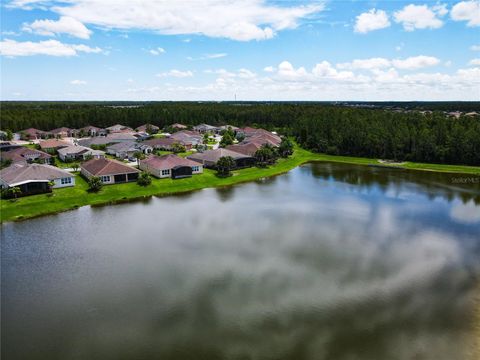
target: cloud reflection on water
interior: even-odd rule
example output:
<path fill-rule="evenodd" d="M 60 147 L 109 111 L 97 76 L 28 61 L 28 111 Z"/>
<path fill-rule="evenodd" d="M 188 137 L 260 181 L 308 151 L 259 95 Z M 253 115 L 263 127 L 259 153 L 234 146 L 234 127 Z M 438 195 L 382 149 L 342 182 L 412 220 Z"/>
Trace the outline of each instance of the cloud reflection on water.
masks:
<path fill-rule="evenodd" d="M 473 290 L 480 273 L 480 263 L 464 261 L 468 255 L 479 258 L 479 247 L 464 247 L 480 227 L 472 222 L 460 226 L 450 223 L 456 204 L 438 204 L 425 198 L 421 192 L 409 196 L 411 202 L 369 191 L 356 192 L 356 185 L 324 181 L 318 188 L 307 166 L 267 184 L 244 184 L 232 191 L 206 190 L 192 194 L 187 198 L 160 198 L 147 203 L 83 210 L 46 219 L 4 226 L 6 243 L 2 243 L 2 291 L 9 312 L 1 313 L 7 324 L 7 343 L 18 344 L 28 335 L 29 343 L 9 352 L 34 358 L 55 354 L 64 359 L 92 358 L 233 359 L 461 359 L 468 348 Z M 32 244 L 31 228 L 36 230 L 37 238 Z M 17 296 L 24 291 L 35 295 L 30 297 Z M 22 258 L 13 258 L 18 253 L 27 254 Z"/>

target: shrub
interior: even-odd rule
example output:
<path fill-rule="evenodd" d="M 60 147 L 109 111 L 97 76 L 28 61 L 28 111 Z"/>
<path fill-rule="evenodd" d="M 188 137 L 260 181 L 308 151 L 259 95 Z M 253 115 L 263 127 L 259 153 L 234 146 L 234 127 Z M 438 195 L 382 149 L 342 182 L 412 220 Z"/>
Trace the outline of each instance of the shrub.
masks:
<path fill-rule="evenodd" d="M 137 184 L 141 186 L 147 186 L 151 184 L 152 180 L 151 175 L 146 172 L 142 172 L 139 176 L 137 180 Z"/>
<path fill-rule="evenodd" d="M 217 170 L 217 175 L 224 177 L 230 176 L 230 172 L 235 166 L 235 160 L 230 156 L 225 156 L 220 158 L 217 162 L 216 166 Z"/>

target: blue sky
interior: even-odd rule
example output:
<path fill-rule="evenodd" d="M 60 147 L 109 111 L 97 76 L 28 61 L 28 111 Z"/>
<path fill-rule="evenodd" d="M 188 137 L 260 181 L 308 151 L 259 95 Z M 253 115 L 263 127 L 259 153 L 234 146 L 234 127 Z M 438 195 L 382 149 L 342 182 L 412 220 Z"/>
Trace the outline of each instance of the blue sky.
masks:
<path fill-rule="evenodd" d="M 1 0 L 1 100 L 233 100 L 235 96 L 240 100 L 480 100 L 480 1 L 270 1 L 254 0 L 232 1 L 224 0 L 204 1 L 80 0 L 49 1 L 39 0 Z"/>

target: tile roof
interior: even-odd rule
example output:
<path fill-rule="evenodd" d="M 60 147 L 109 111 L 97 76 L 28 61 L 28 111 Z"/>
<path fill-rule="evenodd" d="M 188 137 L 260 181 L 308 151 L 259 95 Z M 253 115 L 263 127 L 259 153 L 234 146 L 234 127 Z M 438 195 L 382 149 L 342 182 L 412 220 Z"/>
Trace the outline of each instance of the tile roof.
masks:
<path fill-rule="evenodd" d="M 183 143 L 179 140 L 171 138 L 156 138 L 148 140 L 142 142 L 142 144 L 145 144 L 154 147 L 171 146 L 176 143 L 182 144 Z"/>
<path fill-rule="evenodd" d="M 73 175 L 66 171 L 50 165 L 38 164 L 20 164 L 16 163 L 4 169 L 0 170 L 0 178 L 10 186 L 15 186 L 32 180 L 45 181 L 50 181 L 56 179 L 68 177 L 72 177 Z"/>
<path fill-rule="evenodd" d="M 154 168 L 161 169 L 169 169 L 173 168 L 177 166 L 196 166 L 200 165 L 196 162 L 173 154 L 168 154 L 161 156 L 152 155 L 147 158 L 140 161 L 140 164 L 146 164 Z"/>
<path fill-rule="evenodd" d="M 18 133 L 23 133 L 30 136 L 35 136 L 45 134 L 45 131 L 33 128 L 30 128 L 23 130 Z"/>
<path fill-rule="evenodd" d="M 74 129 L 71 129 L 67 127 L 59 127 L 61 128 L 57 128 L 49 131 L 50 133 L 57 134 L 63 132 L 69 133 L 69 132 L 73 130 Z"/>
<path fill-rule="evenodd" d="M 59 149 L 58 152 L 58 153 L 62 155 L 73 154 L 80 154 L 92 150 L 89 148 L 84 146 L 76 145 L 72 145 L 67 147 Z"/>
<path fill-rule="evenodd" d="M 25 162 L 29 159 L 50 159 L 52 156 L 42 151 L 25 147 L 21 147 L 15 148 L 9 151 L 1 152 L 0 157 L 4 159 L 12 160 L 12 162 Z"/>
<path fill-rule="evenodd" d="M 107 159 L 92 159 L 81 164 L 81 168 L 84 169 L 94 176 L 111 175 L 130 173 L 137 173 L 141 172 L 137 169 L 115 160 Z"/>
<path fill-rule="evenodd" d="M 48 140 L 47 140 L 39 142 L 39 146 L 43 149 L 55 148 L 62 147 L 66 147 L 70 146 L 70 144 L 66 142 L 57 140 L 55 139 L 50 139 Z"/>
<path fill-rule="evenodd" d="M 250 142 L 246 143 L 242 143 L 238 144 L 230 145 L 225 148 L 245 155 L 252 156 L 254 155 L 256 151 L 262 147 L 262 144 L 258 142 Z"/>
<path fill-rule="evenodd" d="M 250 156 L 245 155 L 241 153 L 224 148 L 219 148 L 219 149 L 204 151 L 206 152 L 193 154 L 187 157 L 189 159 L 202 162 L 205 161 L 212 162 L 216 163 L 221 157 L 229 156 L 235 159 L 245 158 L 249 158 Z"/>
<path fill-rule="evenodd" d="M 150 124 L 145 124 L 143 125 L 142 125 L 136 128 L 136 130 L 140 132 L 145 132 L 149 126 L 153 130 L 157 130 L 158 132 L 159 128 L 160 127 Z"/>

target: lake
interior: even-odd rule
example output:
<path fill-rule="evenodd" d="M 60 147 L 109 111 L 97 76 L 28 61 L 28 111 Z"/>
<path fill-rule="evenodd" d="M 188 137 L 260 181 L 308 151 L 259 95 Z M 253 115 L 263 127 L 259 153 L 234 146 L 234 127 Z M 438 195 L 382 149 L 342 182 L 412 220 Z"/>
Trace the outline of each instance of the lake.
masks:
<path fill-rule="evenodd" d="M 474 328 L 480 321 L 474 308 L 480 306 L 480 185 L 478 176 L 405 171 L 329 163 L 315 163 L 302 166 L 284 175 L 222 189 L 208 189 L 186 194 L 106 207 L 84 207 L 74 211 L 17 223 L 6 223 L 1 228 L 1 310 L 2 358 L 9 359 L 339 359 L 416 359 L 449 360 L 474 358 Z"/>

